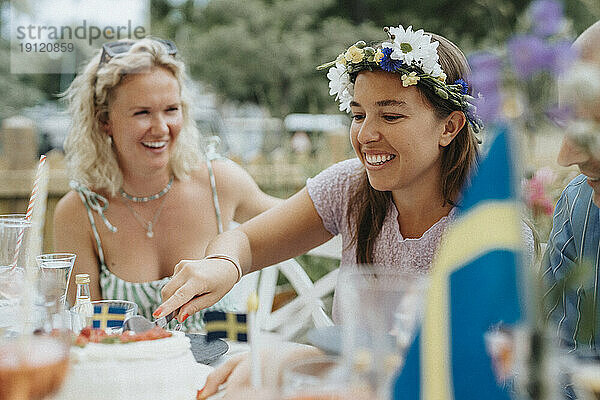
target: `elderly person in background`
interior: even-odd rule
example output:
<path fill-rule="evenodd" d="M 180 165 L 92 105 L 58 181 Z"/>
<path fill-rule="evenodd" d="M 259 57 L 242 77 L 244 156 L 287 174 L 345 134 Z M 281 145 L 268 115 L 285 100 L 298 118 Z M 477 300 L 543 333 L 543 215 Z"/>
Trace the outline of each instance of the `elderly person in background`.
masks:
<path fill-rule="evenodd" d="M 55 210 L 55 250 L 77 253 L 74 273 L 89 273 L 92 299 L 122 299 L 138 303 L 140 314 L 150 319 L 155 308 L 162 302 L 161 290 L 173 274 L 175 265 L 182 259 L 202 258 L 208 243 L 234 220 L 242 222 L 277 204 L 277 200 L 261 192 L 250 176 L 239 166 L 227 160 L 201 156 L 197 129 L 191 116 L 191 102 L 187 97 L 184 64 L 176 55 L 177 49 L 171 41 L 149 38 L 136 41 L 128 40 L 104 44 L 102 52 L 94 56 L 65 93 L 73 123 L 65 145 L 67 160 L 73 180 L 72 190 L 61 199 Z M 184 330 L 196 330 L 202 327 L 202 312 L 184 322 Z M 216 307 L 230 311 L 237 311 L 231 299 L 225 299 Z M 68 298 L 73 301 L 75 294 L 72 279 Z M 181 315 L 180 323 L 188 317 Z"/>
<path fill-rule="evenodd" d="M 573 108 L 575 118 L 567 129 L 558 157 L 558 163 L 564 167 L 576 165 L 582 173 L 571 181 L 564 190 L 556 206 L 553 219 L 553 227 L 548 240 L 548 246 L 542 264 L 542 271 L 549 303 L 549 316 L 556 325 L 556 331 L 562 344 L 574 350 L 596 350 L 600 321 L 598 309 L 600 285 L 600 176 L 600 20 L 579 36 L 573 45 L 580 55 L 579 60 L 561 84 L 560 90 L 561 100 Z M 574 274 L 581 276 L 582 272 L 585 277 L 584 282 L 569 284 Z M 593 315 L 585 314 L 585 309 L 593 311 Z"/>

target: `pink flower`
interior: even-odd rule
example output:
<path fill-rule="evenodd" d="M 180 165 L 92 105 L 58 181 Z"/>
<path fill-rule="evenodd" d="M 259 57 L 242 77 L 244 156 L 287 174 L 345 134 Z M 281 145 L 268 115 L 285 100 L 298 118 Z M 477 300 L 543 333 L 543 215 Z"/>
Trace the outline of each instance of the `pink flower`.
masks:
<path fill-rule="evenodd" d="M 531 179 L 527 179 L 522 182 L 523 194 L 526 205 L 531 209 L 534 216 L 537 217 L 543 215 L 552 215 L 553 211 L 553 204 L 546 192 L 546 186 L 552 184 L 556 178 L 554 173 L 550 168 L 544 167 L 537 171 L 536 172 Z"/>
<path fill-rule="evenodd" d="M 553 184 L 556 178 L 556 175 L 553 170 L 549 167 L 546 166 L 541 168 L 534 173 L 534 178 L 539 180 L 541 181 L 543 185 L 548 185 Z"/>

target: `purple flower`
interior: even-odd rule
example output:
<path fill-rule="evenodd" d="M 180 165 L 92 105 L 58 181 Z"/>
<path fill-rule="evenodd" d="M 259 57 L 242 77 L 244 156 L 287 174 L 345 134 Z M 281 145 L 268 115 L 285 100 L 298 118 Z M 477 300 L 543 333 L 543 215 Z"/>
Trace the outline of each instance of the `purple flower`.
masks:
<path fill-rule="evenodd" d="M 474 104 L 477 109 L 476 114 L 486 123 L 494 122 L 500 118 L 501 112 L 502 96 L 500 92 L 500 85 L 502 73 L 502 59 L 493 53 L 485 51 L 473 53 L 469 57 L 469 62 L 472 72 L 468 80 L 472 88 L 473 97 L 475 97 Z"/>
<path fill-rule="evenodd" d="M 484 51 L 480 51 L 472 54 L 469 57 L 469 63 L 471 67 L 474 71 L 481 71 L 482 73 L 491 74 L 495 76 L 499 76 L 502 66 L 502 61 L 499 57 L 492 53 Z"/>
<path fill-rule="evenodd" d="M 470 77 L 468 79 L 472 87 L 474 96 L 480 93 L 485 97 L 496 96 L 499 91 L 501 75 L 502 60 L 494 54 L 489 52 L 478 52 L 470 55 L 469 60 L 472 72 Z"/>
<path fill-rule="evenodd" d="M 552 72 L 556 74 L 560 74 L 566 71 L 571 65 L 578 57 L 578 53 L 572 46 L 572 42 L 569 40 L 563 40 L 547 45 L 547 51 L 552 54 L 553 60 L 551 67 Z"/>
<path fill-rule="evenodd" d="M 384 55 L 379 63 L 380 67 L 384 70 L 390 72 L 394 72 L 404 63 L 400 60 L 395 60 L 390 58 L 390 56 L 393 51 L 394 50 L 390 48 L 386 47 L 381 50 Z"/>
<path fill-rule="evenodd" d="M 486 124 L 494 122 L 500 119 L 501 115 L 502 97 L 499 92 L 494 92 L 485 97 L 481 96 L 474 99 L 474 104 L 476 108 L 476 113 L 481 119 Z"/>
<path fill-rule="evenodd" d="M 529 9 L 530 15 L 533 25 L 533 29 L 535 34 L 546 37 L 557 33 L 560 29 L 564 19 L 563 16 L 563 10 L 562 3 L 556 0 L 536 0 L 531 5 Z"/>
<path fill-rule="evenodd" d="M 530 35 L 517 35 L 510 39 L 507 44 L 510 60 L 515 73 L 522 79 L 526 79 L 530 78 L 538 72 L 542 70 L 552 70 L 555 60 L 553 51 L 546 44 L 541 38 Z"/>

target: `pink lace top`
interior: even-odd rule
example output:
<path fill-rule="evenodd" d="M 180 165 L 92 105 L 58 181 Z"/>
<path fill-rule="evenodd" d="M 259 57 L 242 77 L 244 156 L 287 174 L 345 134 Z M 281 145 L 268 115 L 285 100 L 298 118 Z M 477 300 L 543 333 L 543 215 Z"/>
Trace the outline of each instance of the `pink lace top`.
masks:
<path fill-rule="evenodd" d="M 311 179 L 307 180 L 306 187 L 318 213 L 323 221 L 325 228 L 333 235 L 341 234 L 343 246 L 338 286 L 342 277 L 356 268 L 356 246 L 349 246 L 352 235 L 347 223 L 347 206 L 350 196 L 357 188 L 360 176 L 363 170 L 361 162 L 355 158 L 338 163 L 330 167 Z M 415 239 L 402 237 L 397 219 L 398 213 L 395 205 L 391 202 L 384 220 L 382 229 L 376 241 L 373 253 L 374 263 L 384 268 L 417 272 L 427 273 L 431 265 L 434 254 L 444 231 L 454 216 L 456 208 L 452 209 L 448 216 L 442 218 L 432 226 L 419 238 Z M 340 300 L 335 292 L 333 304 L 333 318 L 336 323 L 340 323 Z"/>

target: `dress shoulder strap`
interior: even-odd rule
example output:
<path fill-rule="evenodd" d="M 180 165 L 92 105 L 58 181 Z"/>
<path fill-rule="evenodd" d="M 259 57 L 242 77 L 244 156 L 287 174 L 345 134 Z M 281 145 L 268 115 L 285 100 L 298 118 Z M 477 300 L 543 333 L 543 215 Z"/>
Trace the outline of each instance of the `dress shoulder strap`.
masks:
<path fill-rule="evenodd" d="M 213 202 L 216 216 L 218 231 L 220 233 L 224 232 L 220 208 L 216 187 L 216 182 L 212 165 L 212 160 L 207 157 L 206 161 L 212 193 Z"/>
<path fill-rule="evenodd" d="M 99 260 L 102 267 L 105 266 L 104 256 L 99 234 L 93 216 L 92 210 L 97 212 L 109 230 L 113 232 L 117 232 L 117 228 L 110 224 L 104 213 L 108 206 L 108 200 L 102 196 L 75 181 L 70 181 L 70 187 L 77 192 L 87 211 L 88 216 L 97 247 Z"/>
<path fill-rule="evenodd" d="M 218 153 L 217 148 L 221 140 L 216 136 L 212 137 L 208 138 L 208 142 L 205 146 L 205 156 L 209 177 L 212 193 L 214 207 L 217 221 L 218 233 L 222 233 L 224 231 L 223 226 L 221 212 L 218 197 L 215 178 L 214 171 L 212 164 L 212 160 L 222 159 L 226 159 L 222 155 Z"/>

